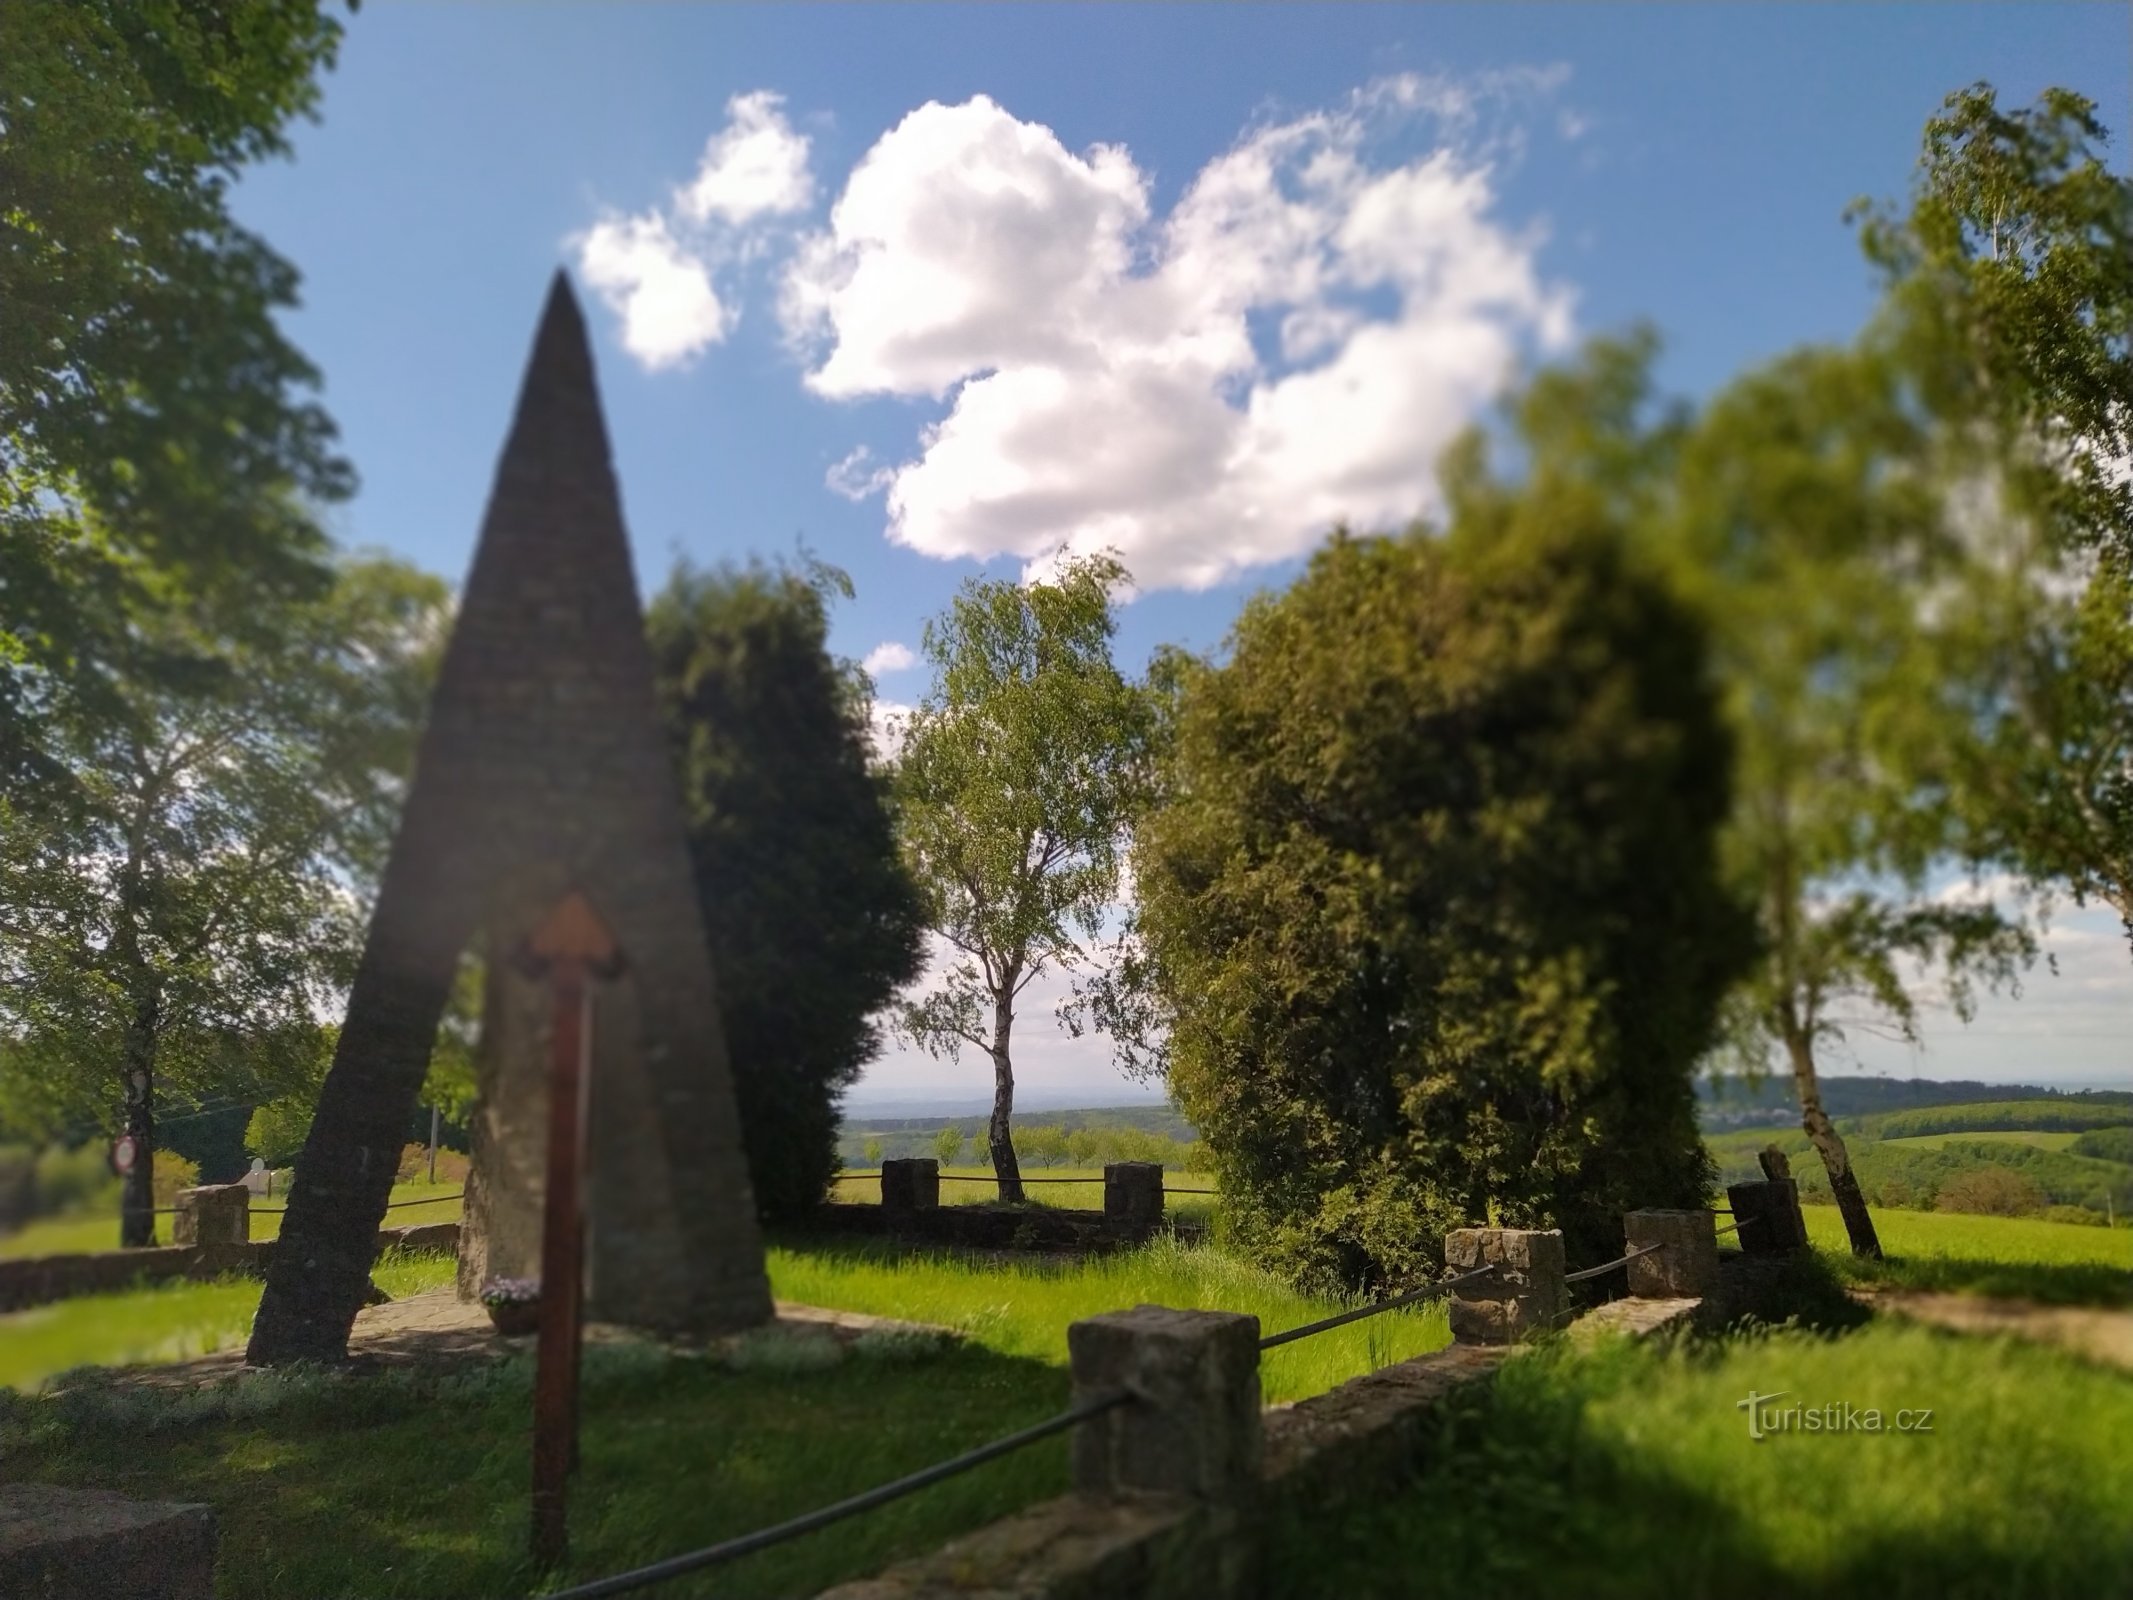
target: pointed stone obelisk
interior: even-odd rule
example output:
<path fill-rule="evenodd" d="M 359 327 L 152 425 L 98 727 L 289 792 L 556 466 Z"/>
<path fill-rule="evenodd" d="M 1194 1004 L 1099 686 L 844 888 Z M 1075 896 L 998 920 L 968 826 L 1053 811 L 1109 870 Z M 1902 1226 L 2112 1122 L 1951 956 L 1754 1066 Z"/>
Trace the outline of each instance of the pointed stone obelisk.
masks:
<path fill-rule="evenodd" d="M 446 653 L 340 1035 L 276 1248 L 249 1347 L 254 1364 L 339 1359 L 365 1294 L 378 1230 L 460 953 L 480 935 L 488 964 L 476 1176 L 468 1198 L 479 1272 L 537 1272 L 545 1108 L 546 994 L 507 959 L 565 892 L 580 890 L 616 935 L 625 971 L 598 991 L 591 1047 L 589 1179 L 589 1314 L 596 1319 L 701 1335 L 754 1325 L 772 1310 L 705 931 L 694 892 L 677 780 L 669 756 L 583 319 L 560 271 L 549 296 Z"/>

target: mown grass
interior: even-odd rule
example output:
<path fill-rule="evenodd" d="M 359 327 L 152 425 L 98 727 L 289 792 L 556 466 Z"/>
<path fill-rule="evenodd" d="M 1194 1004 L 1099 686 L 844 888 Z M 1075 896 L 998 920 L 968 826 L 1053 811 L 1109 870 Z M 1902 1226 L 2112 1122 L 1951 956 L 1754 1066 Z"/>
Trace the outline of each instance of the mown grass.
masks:
<path fill-rule="evenodd" d="M 41 1218 L 10 1234 L 0 1235 L 0 1260 L 107 1251 L 119 1248 L 119 1220 L 115 1210 Z M 458 1184 L 396 1183 L 383 1226 L 396 1227 L 460 1220 L 463 1208 Z M 256 1198 L 250 1210 L 250 1238 L 256 1241 L 278 1238 L 286 1197 Z M 156 1242 L 167 1245 L 172 1241 L 172 1217 L 156 1217 Z"/>
<path fill-rule="evenodd" d="M 768 1262 L 778 1297 L 948 1325 L 966 1336 L 945 1347 L 893 1340 L 841 1361 L 763 1341 L 736 1367 L 635 1346 L 589 1347 L 583 1469 L 573 1490 L 573 1558 L 563 1577 L 587 1579 L 761 1527 L 912 1471 L 1056 1411 L 1066 1400 L 1065 1327 L 1073 1318 L 1143 1302 L 1249 1311 L 1271 1332 L 1340 1309 L 1210 1250 L 1165 1240 L 1093 1260 L 999 1265 L 871 1247 L 774 1246 Z M 486 1596 L 538 1591 L 524 1558 L 530 1375 L 521 1361 L 457 1378 L 248 1375 L 236 1386 L 185 1396 L 117 1390 L 77 1372 L 42 1400 L 0 1393 L 0 1460 L 35 1463 L 36 1477 L 215 1504 L 224 1529 L 217 1593 L 223 1596 Z M 924 1549 L 1065 1486 L 1064 1441 L 1052 1440 L 821 1536 L 674 1587 L 673 1594 L 802 1595 Z M 38 1372 L 88 1359 L 156 1359 L 244 1336 L 260 1286 L 231 1283 L 96 1298 L 54 1333 Z M 1264 1372 L 1268 1400 L 1292 1399 L 1448 1341 L 1441 1310 L 1396 1312 L 1270 1353 Z M 451 1259 L 433 1256 L 414 1275 L 383 1283 L 396 1295 L 449 1280 Z M 0 1319 L 0 1347 L 16 1350 L 9 1319 Z"/>
<path fill-rule="evenodd" d="M 1966 1132 L 1923 1134 L 1878 1141 L 1889 1147 L 1943 1148 L 1951 1143 L 1962 1144 L 2001 1142 L 2022 1144 L 2053 1151 L 2064 1151 L 2083 1136 L 2080 1131 L 1985 1130 Z"/>
<path fill-rule="evenodd" d="M 1580 1354 L 1560 1346 L 1508 1362 L 1493 1386 L 1456 1398 L 1417 1475 L 1391 1493 L 1380 1484 L 1332 1513 L 1279 1519 L 1266 1592 L 1370 1597 L 1649 1596 L 1859 1596 L 1882 1600 L 2123 1595 L 2133 1571 L 2133 1382 L 2050 1350 L 1876 1323 L 1838 1340 L 1794 1330 L 1671 1349 L 1616 1344 Z M 1753 1441 L 1741 1403 L 1751 1390 L 1813 1407 L 1835 1402 L 1881 1410 L 1884 1433 L 1790 1433 Z M 1932 1408 L 1931 1433 L 1894 1433 L 1895 1410 Z"/>
<path fill-rule="evenodd" d="M 1082 1317 L 1141 1304 L 1247 1312 L 1258 1316 L 1263 1334 L 1277 1332 L 1346 1308 L 1347 1303 L 1300 1295 L 1275 1277 L 1208 1247 L 1181 1245 L 1164 1236 L 1138 1249 L 1062 1264 L 1032 1258 L 1000 1263 L 874 1246 L 774 1248 L 769 1259 L 773 1288 L 782 1299 L 950 1326 L 1005 1356 L 1065 1364 L 1067 1324 Z M 1435 1303 L 1376 1317 L 1270 1352 L 1262 1365 L 1263 1394 L 1270 1403 L 1320 1393 L 1351 1377 L 1450 1343 L 1443 1306 Z"/>
<path fill-rule="evenodd" d="M 766 1526 L 920 1468 L 1052 1413 L 1066 1401 L 1066 1374 L 1038 1363 L 1007 1360 L 978 1345 L 933 1347 L 880 1339 L 841 1356 L 819 1341 L 781 1358 L 768 1349 L 740 1367 L 638 1345 L 588 1347 L 582 1394 L 582 1465 L 570 1488 L 571 1559 L 545 1578 L 526 1560 L 532 1363 L 525 1356 L 456 1373 L 250 1375 L 224 1389 L 182 1394 L 85 1385 L 39 1401 L 0 1392 L 0 1457 L 46 1480 L 213 1504 L 222 1528 L 215 1588 L 222 1600 L 495 1597 L 532 1593 L 612 1573 Z M 800 1596 L 923 1550 L 1065 1486 L 1065 1441 L 1055 1438 L 846 1525 L 661 1589 L 663 1595 Z"/>
<path fill-rule="evenodd" d="M 0 1259 L 23 1259 L 41 1256 L 98 1252 L 119 1248 L 119 1220 L 115 1213 L 73 1213 L 37 1219 L 14 1231 L 0 1236 Z"/>
<path fill-rule="evenodd" d="M 1864 1262 L 1850 1255 L 1842 1220 L 1833 1206 L 1803 1207 L 1810 1238 L 1835 1272 L 1849 1280 L 1900 1287 L 2020 1297 L 2058 1303 L 2133 1304 L 2133 1229 L 2079 1226 L 2031 1219 L 1876 1209 L 1872 1213 L 1886 1259 Z"/>
<path fill-rule="evenodd" d="M 126 1291 L 78 1297 L 0 1316 L 0 1388 L 29 1389 L 73 1367 L 172 1363 L 245 1344 L 262 1289 L 259 1279 L 236 1275 L 207 1283 L 173 1282 Z M 373 1280 L 395 1299 L 452 1282 L 454 1258 L 442 1254 L 387 1252 L 373 1269 Z"/>

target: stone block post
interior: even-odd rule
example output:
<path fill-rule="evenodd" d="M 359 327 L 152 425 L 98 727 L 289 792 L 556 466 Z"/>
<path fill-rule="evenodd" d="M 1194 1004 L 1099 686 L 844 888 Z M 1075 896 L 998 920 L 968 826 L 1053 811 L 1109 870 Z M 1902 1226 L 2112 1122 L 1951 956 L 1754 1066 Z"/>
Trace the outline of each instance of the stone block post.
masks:
<path fill-rule="evenodd" d="M 1628 1213 L 1625 1219 L 1626 1251 L 1632 1253 L 1659 1246 L 1646 1254 L 1636 1255 L 1627 1264 L 1628 1294 L 1648 1298 L 1703 1298 L 1716 1289 L 1718 1266 L 1714 1216 L 1707 1210 L 1644 1209 Z"/>
<path fill-rule="evenodd" d="M 1474 1228 L 1451 1231 L 1446 1238 L 1446 1266 L 1452 1274 L 1471 1272 L 1486 1265 L 1496 1270 L 1456 1288 L 1448 1311 L 1454 1341 L 1472 1344 L 1504 1344 L 1561 1324 L 1568 1312 L 1563 1238 L 1560 1230 Z"/>
<path fill-rule="evenodd" d="M 1074 1404 L 1123 1386 L 1137 1398 L 1078 1426 L 1071 1439 L 1074 1488 L 1090 1493 L 1152 1493 L 1184 1495 L 1219 1503 L 1239 1503 L 1255 1488 L 1260 1474 L 1261 1410 L 1257 1317 L 1248 1314 L 1179 1310 L 1145 1305 L 1077 1321 L 1067 1329 Z"/>
<path fill-rule="evenodd" d="M 940 1201 L 939 1162 L 931 1158 L 905 1158 L 884 1160 L 881 1172 L 881 1190 L 883 1211 L 901 1215 L 924 1209 L 938 1208 Z"/>
<path fill-rule="evenodd" d="M 1783 1255 L 1805 1249 L 1808 1243 L 1795 1179 L 1783 1178 L 1729 1185 L 1727 1193 L 1737 1226 L 1734 1236 L 1743 1252 L 1750 1255 Z"/>
<path fill-rule="evenodd" d="M 202 1186 L 177 1192 L 172 1237 L 174 1245 L 209 1250 L 242 1247 L 248 1243 L 250 1188 L 243 1182 Z"/>
<path fill-rule="evenodd" d="M 1159 1162 L 1119 1162 L 1107 1164 L 1104 1169 L 1104 1213 L 1107 1224 L 1132 1237 L 1142 1237 L 1159 1227 L 1164 1215 L 1163 1168 Z"/>

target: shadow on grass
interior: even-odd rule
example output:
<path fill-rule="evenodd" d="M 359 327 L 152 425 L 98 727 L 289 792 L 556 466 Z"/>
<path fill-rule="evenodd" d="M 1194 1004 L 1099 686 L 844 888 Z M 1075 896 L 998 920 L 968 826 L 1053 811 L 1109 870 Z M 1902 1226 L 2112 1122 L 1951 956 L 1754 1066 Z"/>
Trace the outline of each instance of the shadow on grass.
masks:
<path fill-rule="evenodd" d="M 1721 1318 L 1731 1327 L 1790 1324 L 1823 1335 L 1840 1335 L 1854 1331 L 1871 1321 L 1872 1312 L 1851 1296 L 1847 1279 L 1828 1256 L 1812 1251 L 1790 1256 L 1758 1256 L 1731 1254 L 1721 1256 Z"/>
<path fill-rule="evenodd" d="M 1851 1282 L 1895 1288 L 2024 1299 L 2055 1305 L 2133 1306 L 2133 1271 L 2097 1263 L 2020 1263 L 1940 1257 L 1889 1256 L 1879 1262 L 1832 1255 L 1836 1272 Z"/>
<path fill-rule="evenodd" d="M 214 1505 L 223 1528 L 216 1591 L 219 1597 L 494 1597 L 539 1592 L 543 1582 L 525 1558 L 530 1474 L 531 1362 L 523 1358 L 449 1373 L 250 1374 L 216 1391 L 169 1394 L 84 1383 L 42 1400 L 0 1394 L 0 1454 L 15 1475 Z M 607 1575 L 765 1527 L 883 1483 L 1048 1416 L 1066 1403 L 1067 1376 L 1057 1368 L 969 1347 L 887 1339 L 840 1354 L 827 1344 L 734 1367 L 642 1346 L 592 1347 L 586 1353 L 581 1469 L 571 1484 L 571 1559 L 547 1586 Z M 661 1588 L 662 1595 L 778 1596 L 811 1593 L 925 1549 L 1065 1487 L 1065 1443 L 1056 1437 L 825 1532 Z"/>
<path fill-rule="evenodd" d="M 1431 1443 L 1405 1482 L 1358 1485 L 1344 1502 L 1275 1511 L 1268 1519 L 1264 1593 L 1477 1600 L 1556 1594 L 1626 1600 L 1652 1596 L 1859 1597 L 1863 1600 L 1964 1600 L 2123 1594 L 2133 1566 L 2133 1505 L 2122 1503 L 2110 1417 L 2076 1420 L 2042 1462 L 1961 1436 L 1963 1390 L 1947 1388 L 1951 1426 L 1940 1439 L 1822 1435 L 1753 1440 L 1733 1402 L 1735 1375 L 1783 1369 L 1784 1345 L 1798 1333 L 1696 1341 L 1671 1355 L 1649 1347 L 1543 1351 L 1507 1364 L 1494 1383 L 1463 1390 L 1448 1402 Z M 1860 1383 L 1889 1355 L 1885 1345 L 1857 1364 Z M 1742 1351 L 1769 1351 L 1773 1365 L 1727 1360 Z M 2089 1378 L 2099 1400 L 2116 1379 Z"/>

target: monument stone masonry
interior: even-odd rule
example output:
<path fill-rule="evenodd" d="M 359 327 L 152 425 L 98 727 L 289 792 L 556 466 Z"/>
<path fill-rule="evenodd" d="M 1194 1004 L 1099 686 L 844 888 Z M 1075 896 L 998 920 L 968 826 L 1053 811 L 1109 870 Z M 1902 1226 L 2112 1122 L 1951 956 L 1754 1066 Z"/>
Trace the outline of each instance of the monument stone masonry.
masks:
<path fill-rule="evenodd" d="M 367 1283 L 379 1226 L 458 960 L 477 939 L 487 961 L 474 1162 L 462 1239 L 462 1293 L 490 1275 L 537 1276 L 546 1150 L 549 995 L 509 957 L 568 890 L 581 891 L 613 933 L 625 958 L 621 976 L 597 989 L 590 1054 L 588 1313 L 593 1319 L 700 1336 L 762 1323 L 772 1312 L 707 940 L 692 882 L 679 791 L 668 751 L 583 319 L 562 272 L 548 299 L 446 653 L 333 1061 L 305 1147 L 251 1340 L 253 1363 L 341 1358 Z"/>

